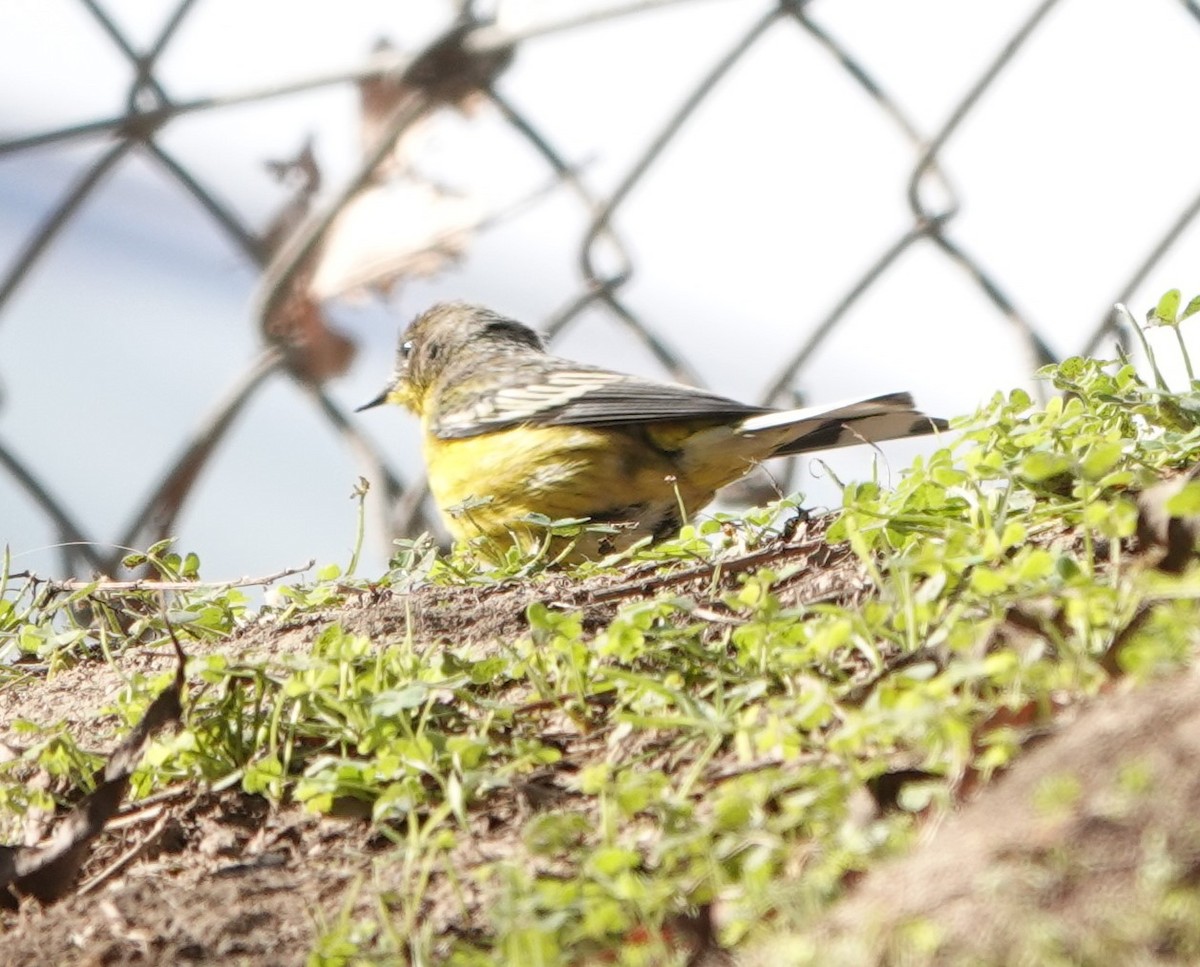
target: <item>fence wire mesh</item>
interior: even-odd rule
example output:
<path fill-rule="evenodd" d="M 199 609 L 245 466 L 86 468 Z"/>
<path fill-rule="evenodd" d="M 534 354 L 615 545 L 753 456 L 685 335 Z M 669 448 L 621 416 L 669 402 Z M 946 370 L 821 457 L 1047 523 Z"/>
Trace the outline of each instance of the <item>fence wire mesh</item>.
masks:
<path fill-rule="evenodd" d="M 536 320 L 553 341 L 602 319 L 634 337 L 667 375 L 704 383 L 686 332 L 666 331 L 636 296 L 635 275 L 646 268 L 630 199 L 668 189 L 665 158 L 689 163 L 688 124 L 717 96 L 731 75 L 746 70 L 786 33 L 797 58 L 825 58 L 905 146 L 904 218 L 864 236 L 858 253 L 883 239 L 875 254 L 853 269 L 829 308 L 785 306 L 796 327 L 756 389 L 758 403 L 794 404 L 828 342 L 860 302 L 920 248 L 956 268 L 992 309 L 981 324 L 1001 328 L 1031 368 L 1056 360 L 1064 352 L 1095 352 L 1119 331 L 1116 317 L 1108 312 L 1069 346 L 1022 310 L 1020 294 L 958 232 L 965 200 L 956 182 L 952 157 L 957 138 L 1019 65 L 1064 0 L 1043 0 L 1024 9 L 961 86 L 941 124 L 925 124 L 858 49 L 854 38 L 828 26 L 839 4 L 787 0 L 740 5 L 720 49 L 689 52 L 698 75 L 681 87 L 674 65 L 690 46 L 682 20 L 672 48 L 656 54 L 682 98 L 661 116 L 646 140 L 602 188 L 572 134 L 525 89 L 506 80 L 527 45 L 554 45 L 560 37 L 603 31 L 594 43 L 611 45 L 612 76 L 564 77 L 562 83 L 594 88 L 579 100 L 582 115 L 623 67 L 619 31 L 636 32 L 643 18 L 664 18 L 706 3 L 652 0 L 581 7 L 545 4 L 516 26 L 465 3 L 443 11 L 444 24 L 418 49 L 402 54 L 385 43 L 368 50 L 354 69 L 293 77 L 221 94 L 222 58 L 211 59 L 212 89 L 180 94 L 165 67 L 187 25 L 217 0 L 180 0 L 153 32 L 129 30 L 102 0 L 62 0 L 56 15 L 98 38 L 123 61 L 128 76 L 122 110 L 57 125 L 23 124 L 0 140 L 0 165 L 61 154 L 74 160 L 70 176 L 56 177 L 54 201 L 11 232 L 17 241 L 0 269 L 0 338 L 27 285 L 122 168 L 135 163 L 189 198 L 197 232 L 217 231 L 254 273 L 255 295 L 249 321 L 262 349 L 250 360 L 230 358 L 226 389 L 203 418 L 176 424 L 177 457 L 128 486 L 146 493 L 116 533 L 103 533 L 85 510 L 59 497 L 63 463 L 23 452 L 0 432 L 0 464 L 15 495 L 4 515 L 37 514 L 60 546 L 62 572 L 113 573 L 125 551 L 171 536 L 209 466 L 225 457 L 225 442 L 238 416 L 272 383 L 289 379 L 302 388 L 315 414 L 348 443 L 386 495 L 391 533 L 409 534 L 436 526 L 417 462 L 400 465 L 368 436 L 328 385 L 349 366 L 354 342 L 330 322 L 341 300 L 367 290 L 385 303 L 398 286 L 434 276 L 450 279 L 495 224 L 518 225 L 548 198 L 571 213 L 554 247 L 576 253 L 576 277 L 542 282 L 533 266 L 526 286 L 542 286 L 552 307 Z M 187 117 L 226 114 L 329 90 L 344 94 L 344 114 L 359 112 L 361 154 L 332 180 L 309 142 L 290 160 L 269 164 L 284 193 L 268 218 L 226 200 L 237 193 L 165 135 Z M 535 183 L 491 205 L 463 196 L 423 171 L 423 139 L 428 122 L 449 112 L 459 118 L 459 149 L 485 157 L 500 138 L 536 160 L 541 172 Z M 1166 228 L 1128 257 L 1123 275 L 1112 277 L 1098 304 L 1129 301 L 1192 226 L 1200 209 L 1200 193 L 1153 214 Z M 779 82 L 743 109 L 763 115 L 763 125 L 782 126 L 800 101 L 820 95 Z M 115 347 L 87 418 L 92 432 L 104 432 L 104 392 L 137 383 Z M 690 218 L 703 220 L 705 204 L 758 176 L 753 165 L 737 162 L 691 206 Z M 1178 13 L 1178 26 L 1200 44 L 1200 6 L 1187 0 L 1161 0 Z M 812 152 L 851 136 L 837 128 L 809 133 Z M 46 335 L 43 381 L 54 383 L 57 336 Z M 185 351 L 164 342 L 162 357 L 180 362 Z M 696 222 L 678 217 L 672 230 L 688 234 Z M 1155 177 L 1149 167 L 1130 174 L 1130 184 Z M 83 72 L 71 79 L 83 95 L 90 78 Z M 337 16 L 297 7 L 294 17 Z M 66 295 L 87 310 L 86 290 Z M 1030 245 L 1038 245 L 1038 226 L 1026 225 Z M 121 440 L 137 440 L 137 428 L 122 427 Z M 1079 81 L 1064 69 L 1063 88 Z M 2 45 L 22 42 L 11 30 Z M 805 178 L 802 153 L 794 176 Z M 301 119 L 293 144 L 304 142 Z M 854 167 L 847 179 L 869 177 Z M 278 38 L 259 37 L 259 50 Z"/>

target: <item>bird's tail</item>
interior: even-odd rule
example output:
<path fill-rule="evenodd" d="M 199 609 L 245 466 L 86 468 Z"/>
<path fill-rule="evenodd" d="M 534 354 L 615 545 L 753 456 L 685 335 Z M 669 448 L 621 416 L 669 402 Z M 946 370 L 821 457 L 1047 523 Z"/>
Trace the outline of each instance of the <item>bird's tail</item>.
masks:
<path fill-rule="evenodd" d="M 742 433 L 753 436 L 784 436 L 783 442 L 773 451 L 773 455 L 786 455 L 928 434 L 948 427 L 946 420 L 930 417 L 916 409 L 911 395 L 907 393 L 894 393 L 868 399 L 827 406 L 778 411 L 750 417 L 744 420 L 739 428 Z"/>

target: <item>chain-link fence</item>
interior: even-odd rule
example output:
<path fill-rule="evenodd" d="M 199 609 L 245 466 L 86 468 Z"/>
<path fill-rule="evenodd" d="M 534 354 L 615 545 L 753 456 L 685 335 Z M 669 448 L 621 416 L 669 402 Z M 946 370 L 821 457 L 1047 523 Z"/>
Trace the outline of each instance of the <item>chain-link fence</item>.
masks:
<path fill-rule="evenodd" d="M 980 350 L 956 361 L 984 391 L 994 385 L 987 358 L 997 338 L 1017 349 L 1029 370 L 1069 352 L 1094 352 L 1116 331 L 1111 312 L 1069 335 L 1024 311 L 1021 286 L 988 260 L 988 240 L 959 230 L 973 196 L 956 175 L 956 149 L 968 128 L 985 124 L 1025 60 L 1059 65 L 1041 83 L 1048 120 L 1017 126 L 992 159 L 1000 178 L 1024 165 L 1064 195 L 1074 179 L 1039 142 L 1038 123 L 1123 140 L 1125 119 L 1106 93 L 1104 67 L 1137 74 L 1140 103 L 1190 105 L 1192 91 L 1171 72 L 1116 47 L 1079 64 L 1105 4 L 1048 0 L 1005 12 L 957 65 L 927 64 L 945 101 L 916 111 L 891 82 L 897 50 L 918 63 L 925 49 L 957 55 L 959 11 L 934 22 L 862 2 L 627 2 L 526 5 L 524 20 L 488 18 L 472 4 L 440 8 L 441 27 L 409 54 L 364 41 L 360 66 L 228 91 L 222 81 L 245 48 L 269 76 L 273 45 L 292 45 L 296 20 L 339 17 L 324 5 L 279 7 L 288 23 L 246 22 L 226 3 L 223 28 L 207 23 L 209 91 L 172 79 L 172 50 L 219 0 L 181 0 L 161 22 L 133 29 L 100 0 L 58 0 L 50 26 L 81 32 L 121 60 L 127 79 L 124 109 L 60 124 L 23 121 L 0 140 L 0 172 L 39 169 L 48 203 L 21 215 L 8 197 L 10 251 L 0 254 L 0 376 L 9 388 L 0 423 L 3 525 L 36 516 L 60 549 L 63 572 L 113 572 L 124 551 L 173 535 L 213 467 L 230 458 L 227 442 L 243 412 L 280 380 L 302 387 L 311 413 L 343 439 L 385 494 L 393 533 L 413 533 L 433 524 L 417 462 L 382 452 L 329 385 L 350 366 L 354 342 L 329 320 L 353 294 L 407 291 L 415 303 L 372 344 L 391 338 L 424 293 L 455 292 L 456 273 L 494 261 L 495 294 L 538 307 L 542 318 L 527 318 L 565 346 L 577 330 L 615 325 L 674 378 L 702 382 L 703 368 L 753 373 L 756 401 L 787 406 L 800 397 L 797 388 L 828 379 L 830 346 L 865 301 L 933 256 L 981 299 L 978 312 L 955 323 Z M 22 321 L 22 294 L 52 262 L 123 168 L 134 165 L 155 190 L 190 198 L 188 231 L 218 236 L 253 277 L 226 269 L 230 286 L 255 286 L 248 326 L 262 349 L 251 359 L 230 350 L 222 397 L 200 389 L 189 399 L 213 406 L 205 418 L 170 403 L 122 347 L 137 335 L 119 304 L 98 312 L 79 273 L 57 287 L 61 307 L 87 318 L 88 337 Z M 1155 229 L 1113 229 L 1107 247 L 1122 264 L 1093 280 L 1081 310 L 1158 295 L 1141 289 L 1195 222 L 1200 195 L 1147 193 L 1165 156 L 1188 153 L 1188 126 L 1141 147 L 1142 164 L 1093 197 L 1095 219 L 1056 234 L 1025 213 L 1013 233 L 1053 285 L 1063 259 L 1109 228 L 1108 214 L 1126 197 Z M 237 203 L 217 159 L 237 146 L 197 136 L 173 144 L 170 133 L 191 118 L 236 117 L 248 107 L 276 105 L 295 157 L 268 165 L 280 187 L 271 211 Z M 1125 16 L 1148 46 L 1183 41 L 1200 50 L 1200 6 L 1184 0 L 1107 5 L 1108 39 Z M 361 148 L 352 162 L 319 164 L 296 98 L 334 94 L 348 120 L 359 105 Z M 789 328 L 763 359 L 752 327 L 735 316 L 763 316 L 738 260 L 748 254 L 819 295 L 772 300 Z M 506 165 L 519 155 L 524 174 L 490 197 L 472 196 L 430 172 L 426 147 L 430 123 L 452 115 L 452 143 L 434 148 L 461 170 L 482 166 L 504 187 Z M 638 284 L 656 265 L 652 235 L 685 252 L 673 325 Z M 921 305 L 883 300 L 903 334 L 854 333 L 848 345 L 932 342 L 940 337 L 922 326 L 939 301 L 931 292 Z M 58 496 L 81 476 L 123 479 L 122 493 L 144 493 L 117 528 L 86 499 Z M 45 393 L 80 392 L 71 423 L 30 431 L 31 367 Z M 897 380 L 879 390 L 913 389 L 939 382 L 947 364 L 926 344 Z M 126 460 L 143 439 L 139 419 L 167 419 L 175 459 Z M 605 112 L 637 147 L 616 161 L 586 139 L 589 121 Z M 184 381 L 190 362 L 186 345 L 162 335 L 147 350 Z M 86 105 L 90 74 L 68 58 L 47 68 Z M 792 201 L 793 181 L 813 198 L 839 197 L 830 227 L 803 223 L 817 203 Z M 859 43 L 857 18 L 895 17 L 905 32 Z M 14 25 L 46 30 L 31 3 L 12 12 L 1 47 L 24 42 Z M 260 501 L 245 540 L 266 542 L 273 501 Z M 723 131 L 695 137 L 695 120 L 723 99 Z M 37 358 L 5 350 L 4 328 L 23 325 Z M 71 463 L 69 450 L 106 440 L 112 460 Z M 303 488 L 310 473 L 278 460 L 279 491 Z M 532 47 L 544 60 L 534 82 L 521 83 L 518 64 Z M 698 234 L 724 247 L 710 266 L 690 246 Z M 834 90 L 860 113 L 820 113 Z M 715 332 L 697 303 L 708 300 L 729 328 Z M 873 170 L 868 163 L 885 141 L 894 160 Z M 821 72 L 818 82 L 787 73 L 793 64 Z M 111 399 L 138 400 L 133 412 L 108 409 Z M 720 221 L 733 208 L 747 219 L 734 228 Z M 96 327 L 110 328 L 89 358 Z M 73 348 L 84 362 L 59 365 Z M 155 284 L 131 275 L 130 290 Z"/>

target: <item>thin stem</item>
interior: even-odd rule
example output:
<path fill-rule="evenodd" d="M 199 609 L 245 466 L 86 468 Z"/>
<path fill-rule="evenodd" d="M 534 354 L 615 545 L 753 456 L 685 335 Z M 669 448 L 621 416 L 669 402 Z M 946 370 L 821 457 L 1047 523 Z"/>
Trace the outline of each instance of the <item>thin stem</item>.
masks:
<path fill-rule="evenodd" d="M 1175 334 L 1184 361 L 1189 383 L 1189 389 L 1191 389 L 1195 379 L 1193 368 L 1185 342 L 1183 338 L 1180 326 L 1177 324 L 1171 327 Z"/>
<path fill-rule="evenodd" d="M 1164 391 L 1170 391 L 1168 386 L 1158 367 L 1156 359 L 1142 329 L 1136 322 L 1126 306 L 1122 303 L 1117 303 L 1115 307 L 1116 314 L 1128 324 L 1140 342 L 1154 373 L 1157 389 Z"/>

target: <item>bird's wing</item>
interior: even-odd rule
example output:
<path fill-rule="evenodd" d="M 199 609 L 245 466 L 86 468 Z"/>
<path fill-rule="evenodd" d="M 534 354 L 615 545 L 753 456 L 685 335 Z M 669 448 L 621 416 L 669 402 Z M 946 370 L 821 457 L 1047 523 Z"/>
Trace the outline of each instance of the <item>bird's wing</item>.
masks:
<path fill-rule="evenodd" d="M 443 439 L 463 438 L 522 424 L 557 426 L 572 425 L 599 427 L 698 419 L 733 420 L 770 412 L 762 407 L 753 406 L 687 386 L 655 381 L 572 364 L 569 368 L 514 373 L 465 404 L 437 411 L 430 424 L 434 434 Z"/>

